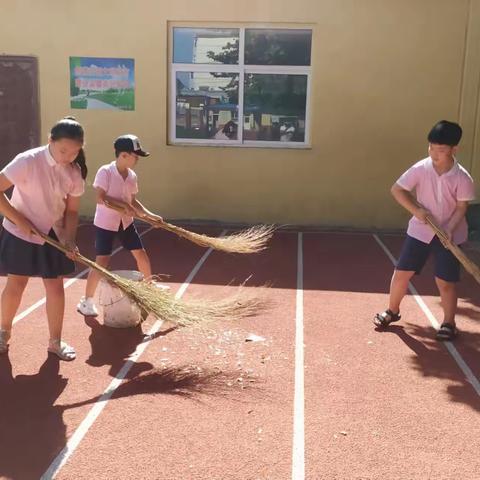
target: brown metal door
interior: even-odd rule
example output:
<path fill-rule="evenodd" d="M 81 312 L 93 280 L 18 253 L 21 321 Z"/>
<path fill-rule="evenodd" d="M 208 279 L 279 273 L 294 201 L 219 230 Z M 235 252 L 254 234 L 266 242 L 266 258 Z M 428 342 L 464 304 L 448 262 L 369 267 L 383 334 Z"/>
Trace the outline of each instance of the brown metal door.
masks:
<path fill-rule="evenodd" d="M 39 146 L 40 138 L 39 104 L 38 99 L 38 66 L 37 59 L 33 57 L 14 56 L 0 55 L 0 170 L 20 152 Z"/>

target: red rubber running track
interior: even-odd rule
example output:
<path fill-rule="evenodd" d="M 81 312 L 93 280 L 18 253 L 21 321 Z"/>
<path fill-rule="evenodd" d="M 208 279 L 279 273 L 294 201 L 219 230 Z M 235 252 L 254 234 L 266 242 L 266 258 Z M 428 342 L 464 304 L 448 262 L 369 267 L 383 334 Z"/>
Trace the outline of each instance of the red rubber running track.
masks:
<path fill-rule="evenodd" d="M 167 273 L 172 292 L 187 297 L 218 298 L 232 293 L 249 276 L 247 286 L 271 301 L 268 309 L 237 324 L 226 321 L 203 330 L 174 329 L 151 318 L 135 329 L 114 329 L 103 326 L 101 317 L 85 319 L 74 310 L 86 284 L 84 275 L 68 281 L 64 337 L 77 348 L 77 360 L 67 364 L 46 353 L 47 332 L 42 282 L 31 278 L 15 322 L 9 355 L 0 356 L 0 479 L 206 479 L 211 480 L 242 479 L 479 479 L 480 367 L 478 349 L 480 334 L 480 286 L 465 275 L 460 285 L 458 324 L 462 333 L 455 343 L 437 343 L 432 323 L 441 322 L 441 309 L 429 266 L 413 283 L 414 288 L 402 305 L 402 321 L 382 333 L 373 329 L 372 315 L 385 308 L 392 269 L 391 255 L 398 255 L 401 237 L 357 234 L 278 232 L 265 253 L 245 256 L 208 251 L 160 230 L 143 230 L 143 238 L 156 272 Z M 121 250 L 112 258 L 112 269 L 134 269 L 129 253 Z M 79 229 L 81 252 L 92 257 L 91 226 Z M 207 233 L 218 236 L 220 229 L 210 229 Z"/>

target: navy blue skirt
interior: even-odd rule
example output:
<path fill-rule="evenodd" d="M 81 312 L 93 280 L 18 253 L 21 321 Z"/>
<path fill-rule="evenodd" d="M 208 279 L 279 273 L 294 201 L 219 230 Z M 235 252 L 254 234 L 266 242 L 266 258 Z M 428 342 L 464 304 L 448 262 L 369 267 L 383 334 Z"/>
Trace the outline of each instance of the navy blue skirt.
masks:
<path fill-rule="evenodd" d="M 46 243 L 40 245 L 25 241 L 17 237 L 4 229 L 3 228 L 0 237 L 0 262 L 5 273 L 51 279 L 70 274 L 75 271 L 75 265 L 73 261 L 66 257 L 64 253 L 52 246 Z M 52 228 L 48 235 L 53 239 L 59 241 Z"/>

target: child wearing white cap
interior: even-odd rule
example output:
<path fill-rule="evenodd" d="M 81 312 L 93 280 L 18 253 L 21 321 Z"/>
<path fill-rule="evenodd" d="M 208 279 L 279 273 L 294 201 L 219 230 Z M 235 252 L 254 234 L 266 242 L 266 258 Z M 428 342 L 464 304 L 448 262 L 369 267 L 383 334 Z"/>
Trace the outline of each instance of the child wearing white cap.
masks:
<path fill-rule="evenodd" d="M 148 157 L 150 154 L 142 149 L 138 137 L 130 134 L 120 136 L 115 140 L 114 145 L 116 160 L 99 168 L 93 185 L 96 190 L 97 207 L 94 220 L 95 236 L 96 263 L 104 267 L 108 266 L 112 251 L 115 238 L 119 238 L 123 247 L 131 252 L 136 261 L 138 270 L 142 273 L 144 278 L 149 278 L 152 274 L 150 261 L 135 226 L 133 217 L 146 214 L 162 222 L 162 218 L 147 210 L 136 197 L 138 190 L 137 176 L 133 170 L 140 157 Z M 78 312 L 85 316 L 98 316 L 98 311 L 93 298 L 101 275 L 94 270 L 90 270 L 87 280 L 85 295 L 80 301 L 77 307 Z M 107 202 L 124 211 L 120 212 L 107 207 Z"/>

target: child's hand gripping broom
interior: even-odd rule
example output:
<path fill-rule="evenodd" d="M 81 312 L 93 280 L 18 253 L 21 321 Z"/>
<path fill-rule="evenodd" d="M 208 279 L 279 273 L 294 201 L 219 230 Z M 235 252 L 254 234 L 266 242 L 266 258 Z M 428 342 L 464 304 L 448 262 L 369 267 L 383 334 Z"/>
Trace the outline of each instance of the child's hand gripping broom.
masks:
<path fill-rule="evenodd" d="M 211 237 L 201 234 L 194 233 L 177 226 L 168 223 L 164 221 L 159 221 L 147 215 L 138 216 L 134 217 L 155 227 L 164 229 L 195 243 L 200 246 L 230 253 L 239 253 L 246 254 L 259 252 L 267 248 L 267 243 L 274 233 L 274 227 L 270 225 L 255 226 L 231 235 L 224 237 Z M 122 207 L 111 202 L 105 202 L 105 206 L 120 212 L 125 212 Z"/>
<path fill-rule="evenodd" d="M 137 282 L 120 277 L 80 254 L 76 252 L 75 257 L 76 261 L 96 270 L 110 282 L 124 293 L 142 309 L 154 315 L 156 318 L 171 322 L 180 326 L 193 326 L 214 320 L 228 319 L 233 320 L 238 320 L 244 317 L 253 316 L 265 307 L 265 302 L 253 295 L 245 295 L 238 291 L 233 295 L 220 301 L 211 301 L 195 300 L 185 301 L 174 298 L 170 293 L 160 289 L 150 282 L 146 281 Z M 72 251 L 43 233 L 37 231 L 33 232 L 38 235 L 49 244 L 66 254 Z"/>

